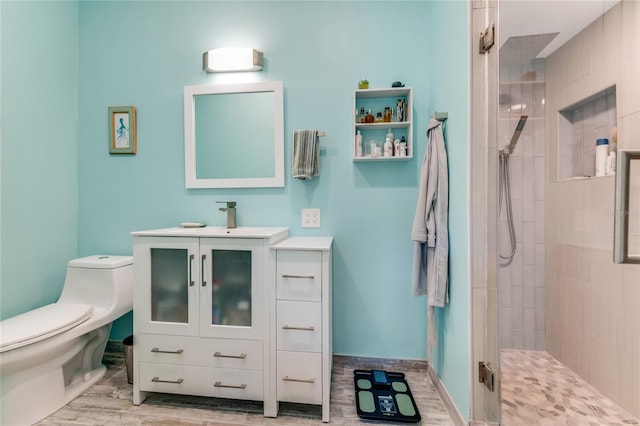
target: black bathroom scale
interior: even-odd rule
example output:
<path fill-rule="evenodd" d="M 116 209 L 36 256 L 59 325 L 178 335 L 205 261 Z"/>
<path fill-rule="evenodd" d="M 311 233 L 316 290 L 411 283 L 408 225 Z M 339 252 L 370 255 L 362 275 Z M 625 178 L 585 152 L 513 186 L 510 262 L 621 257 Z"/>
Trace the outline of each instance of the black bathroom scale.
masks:
<path fill-rule="evenodd" d="M 354 380 L 356 399 L 356 405 L 358 416 L 364 419 L 371 420 L 390 421 L 410 423 L 420 422 L 421 417 L 403 373 L 389 372 L 378 370 L 354 370 Z"/>

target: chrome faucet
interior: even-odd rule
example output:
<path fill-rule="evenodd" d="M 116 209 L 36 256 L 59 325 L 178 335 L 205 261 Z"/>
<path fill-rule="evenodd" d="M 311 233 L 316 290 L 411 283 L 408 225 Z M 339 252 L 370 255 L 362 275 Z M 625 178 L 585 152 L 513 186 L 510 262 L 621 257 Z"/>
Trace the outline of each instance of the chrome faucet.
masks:
<path fill-rule="evenodd" d="M 236 221 L 236 202 L 232 201 L 217 201 L 217 203 L 226 203 L 226 207 L 219 208 L 219 210 L 227 213 L 227 228 L 237 228 Z"/>

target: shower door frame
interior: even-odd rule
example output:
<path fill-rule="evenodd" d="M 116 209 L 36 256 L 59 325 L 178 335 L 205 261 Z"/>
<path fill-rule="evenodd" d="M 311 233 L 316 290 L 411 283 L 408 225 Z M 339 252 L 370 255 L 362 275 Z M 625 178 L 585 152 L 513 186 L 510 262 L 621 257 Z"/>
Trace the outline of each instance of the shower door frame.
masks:
<path fill-rule="evenodd" d="M 471 296 L 471 332 L 470 425 L 498 425 L 501 421 L 500 371 L 498 341 L 498 253 L 497 249 L 498 199 L 498 150 L 497 145 L 499 80 L 498 75 L 499 46 L 495 45 L 486 53 L 479 53 L 480 38 L 485 29 L 495 24 L 494 40 L 499 40 L 499 0 L 471 0 L 469 4 L 471 9 L 470 53 L 471 69 L 471 119 L 470 192 Z M 489 390 L 479 379 L 482 362 L 488 362 L 493 370 L 493 390 Z"/>

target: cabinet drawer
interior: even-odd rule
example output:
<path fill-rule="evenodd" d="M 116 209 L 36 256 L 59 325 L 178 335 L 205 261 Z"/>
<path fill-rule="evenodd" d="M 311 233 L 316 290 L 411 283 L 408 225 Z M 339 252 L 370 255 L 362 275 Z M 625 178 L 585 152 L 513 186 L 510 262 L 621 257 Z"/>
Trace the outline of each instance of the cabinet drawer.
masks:
<path fill-rule="evenodd" d="M 140 363 L 140 389 L 144 391 L 226 398 L 254 400 L 263 400 L 263 371 L 201 367 L 170 364 Z"/>
<path fill-rule="evenodd" d="M 193 365 L 208 367 L 235 368 L 244 369 L 263 370 L 263 343 L 259 341 L 235 339 L 222 339 L 164 335 L 141 334 L 136 336 L 135 345 L 139 345 L 138 352 L 141 362 L 148 362 L 172 364 Z"/>
<path fill-rule="evenodd" d="M 322 404 L 322 362 L 321 354 L 317 353 L 310 353 L 277 351 L 277 401 L 316 404 Z"/>
<path fill-rule="evenodd" d="M 321 281 L 321 252 L 313 251 L 288 251 L 278 250 L 277 255 L 277 298 L 287 300 L 320 301 L 322 296 Z"/>
<path fill-rule="evenodd" d="M 321 309 L 321 303 L 316 302 L 284 301 L 279 300 L 277 303 L 277 349 L 282 350 L 312 352 L 320 352 L 322 348 Z"/>

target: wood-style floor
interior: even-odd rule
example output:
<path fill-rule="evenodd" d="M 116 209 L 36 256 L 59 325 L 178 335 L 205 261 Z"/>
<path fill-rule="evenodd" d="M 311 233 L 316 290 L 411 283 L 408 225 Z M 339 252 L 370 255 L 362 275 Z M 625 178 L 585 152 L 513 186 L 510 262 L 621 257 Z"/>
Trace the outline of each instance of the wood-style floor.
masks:
<path fill-rule="evenodd" d="M 243 401 L 153 393 L 149 394 L 143 404 L 135 407 L 132 403 L 132 385 L 128 384 L 121 345 L 109 343 L 104 361 L 108 369 L 105 377 L 67 405 L 41 421 L 37 425 L 165 425 L 169 426 L 196 425 L 218 426 L 229 425 L 322 425 L 320 407 L 300 404 L 281 404 L 278 418 L 265 418 L 262 414 L 262 404 L 258 402 Z M 331 425 L 379 424 L 383 423 L 362 420 L 356 415 L 353 369 L 378 369 L 404 372 L 422 418 L 422 425 L 454 425 L 451 418 L 428 375 L 426 361 L 407 361 L 335 356 L 332 376 L 331 397 Z"/>

